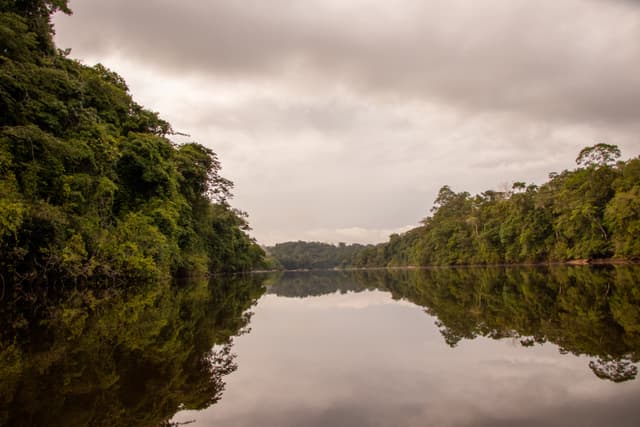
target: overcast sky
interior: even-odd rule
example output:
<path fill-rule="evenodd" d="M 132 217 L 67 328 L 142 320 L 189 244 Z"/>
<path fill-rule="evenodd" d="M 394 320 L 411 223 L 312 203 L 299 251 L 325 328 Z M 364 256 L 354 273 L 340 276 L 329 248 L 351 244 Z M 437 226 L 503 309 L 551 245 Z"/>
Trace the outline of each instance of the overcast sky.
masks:
<path fill-rule="evenodd" d="M 72 56 L 91 66 L 98 61 L 124 76 L 137 102 L 159 113 L 179 131 L 219 153 L 225 176 L 235 182 L 234 206 L 248 212 L 254 235 L 262 245 L 289 240 L 374 243 L 384 241 L 390 233 L 409 229 L 427 215 L 439 188 L 447 183 L 456 191 L 478 192 L 501 188 L 514 181 L 544 183 L 549 172 L 572 168 L 580 148 L 600 142 L 619 145 L 625 159 L 640 154 L 640 1 L 626 0 L 321 0 L 245 0 L 241 1 L 195 0 L 70 0 L 73 16 L 55 16 L 58 48 L 72 48 Z"/>

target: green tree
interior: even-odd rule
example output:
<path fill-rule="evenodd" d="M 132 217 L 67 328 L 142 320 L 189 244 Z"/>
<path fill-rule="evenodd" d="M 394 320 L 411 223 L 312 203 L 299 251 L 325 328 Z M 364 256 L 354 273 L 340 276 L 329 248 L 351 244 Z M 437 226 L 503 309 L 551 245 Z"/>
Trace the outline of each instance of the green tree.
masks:
<path fill-rule="evenodd" d="M 54 281 L 95 286 L 122 286 L 130 280 L 159 280 L 174 275 L 200 274 L 208 271 L 247 271 L 262 264 L 262 251 L 249 236 L 246 218 L 230 206 L 232 183 L 220 175 L 220 163 L 214 151 L 195 143 L 178 146 L 169 140 L 171 126 L 156 113 L 143 108 L 134 101 L 123 78 L 100 64 L 88 67 L 68 58 L 66 53 L 55 51 L 52 41 L 51 14 L 58 11 L 69 13 L 66 0 L 0 0 L 0 187 L 0 276 L 9 286 L 46 284 Z"/>
<path fill-rule="evenodd" d="M 520 181 L 515 182 L 510 191 L 502 192 L 488 190 L 472 197 L 466 192 L 456 193 L 446 184 L 439 190 L 429 217 L 423 220 L 423 225 L 401 235 L 393 235 L 386 244 L 366 248 L 352 257 L 351 265 L 356 267 L 417 265 L 489 264 L 603 259 L 613 256 L 623 259 L 640 259 L 640 245 L 637 238 L 640 228 L 640 158 L 613 164 L 620 155 L 620 150 L 616 145 L 598 144 L 582 150 L 577 159 L 578 169 L 550 174 L 548 181 L 540 186 L 530 185 Z"/>
<path fill-rule="evenodd" d="M 593 146 L 587 147 L 581 150 L 576 160 L 577 164 L 584 167 L 588 167 L 595 166 L 595 167 L 610 166 L 621 156 L 621 152 L 617 146 L 603 143 L 600 143 Z"/>

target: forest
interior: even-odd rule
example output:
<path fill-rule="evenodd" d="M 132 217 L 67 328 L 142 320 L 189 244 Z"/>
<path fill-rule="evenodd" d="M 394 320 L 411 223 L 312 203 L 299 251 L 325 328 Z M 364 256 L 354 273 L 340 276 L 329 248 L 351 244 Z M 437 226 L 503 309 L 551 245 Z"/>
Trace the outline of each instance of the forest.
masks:
<path fill-rule="evenodd" d="M 376 245 L 350 247 L 356 249 L 347 251 L 343 247 L 326 245 L 324 258 L 332 261 L 324 264 L 324 268 L 343 267 L 393 267 L 408 266 L 497 264 L 606 261 L 611 262 L 630 262 L 640 260 L 640 157 L 620 161 L 621 153 L 617 146 L 601 143 L 582 149 L 576 160 L 577 168 L 559 173 L 551 173 L 547 182 L 539 186 L 517 181 L 508 192 L 488 190 L 473 196 L 466 192 L 456 192 L 447 185 L 440 188 L 429 216 L 422 220 L 421 225 L 405 233 L 391 235 L 388 242 Z M 287 243 L 266 249 L 286 268 L 314 268 L 313 264 L 306 262 L 315 244 Z"/>
<path fill-rule="evenodd" d="M 577 168 L 559 173 L 551 173 L 547 182 L 539 186 L 516 181 L 507 192 L 487 191 L 472 197 L 468 192 L 456 192 L 444 185 L 439 191 L 430 216 L 424 219 L 421 226 L 402 235 L 392 235 L 388 242 L 361 252 L 350 262 L 352 266 L 450 265 L 555 262 L 613 259 L 620 261 L 638 260 L 640 256 L 640 158 L 618 161 L 621 154 L 617 145 L 598 144 L 582 149 L 576 160 Z"/>
<path fill-rule="evenodd" d="M 287 242 L 281 243 L 265 248 L 270 260 L 273 260 L 273 268 L 282 268 L 287 270 L 310 269 L 327 269 L 346 266 L 347 262 L 356 256 L 356 254 L 365 249 L 366 245 L 356 244 L 348 245 L 344 243 L 336 245 L 327 243 L 298 241 L 296 242 Z"/>
<path fill-rule="evenodd" d="M 176 144 L 169 139 L 174 133 L 169 123 L 134 101 L 123 78 L 102 65 L 87 66 L 69 57 L 69 51 L 57 49 L 53 41 L 52 13 L 71 13 L 66 0 L 0 0 L 0 276 L 3 288 L 58 283 L 73 284 L 118 285 L 127 281 L 144 282 L 209 272 L 230 272 L 247 271 L 262 265 L 263 251 L 248 234 L 246 215 L 230 206 L 232 183 L 220 175 L 221 163 L 213 151 L 197 143 Z"/>
<path fill-rule="evenodd" d="M 57 49 L 53 41 L 52 13 L 71 13 L 66 0 L 1 1 L 0 6 L 0 217 L 0 278 L 3 288 L 46 283 L 85 283 L 111 285 L 133 280 L 140 282 L 212 272 L 237 272 L 269 267 L 290 269 L 532 263 L 603 260 L 637 261 L 640 255 L 640 157 L 622 161 L 618 146 L 601 143 L 585 148 L 578 154 L 576 169 L 550 174 L 548 182 L 538 185 L 516 181 L 508 192 L 489 190 L 476 195 L 455 191 L 446 185 L 440 189 L 430 213 L 416 229 L 390 236 L 389 242 L 376 245 L 334 245 L 316 242 L 285 242 L 266 248 L 272 262 L 265 264 L 264 250 L 250 237 L 246 214 L 230 206 L 232 183 L 221 175 L 221 163 L 214 152 L 199 143 L 175 144 L 170 138 L 175 134 L 169 123 L 134 101 L 123 77 L 99 64 L 90 67 L 70 58 L 68 50 Z"/>

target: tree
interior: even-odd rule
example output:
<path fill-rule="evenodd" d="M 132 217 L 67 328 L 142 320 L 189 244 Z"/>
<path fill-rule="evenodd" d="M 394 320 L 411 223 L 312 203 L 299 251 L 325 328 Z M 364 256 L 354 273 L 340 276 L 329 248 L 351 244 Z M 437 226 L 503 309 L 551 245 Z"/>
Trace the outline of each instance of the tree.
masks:
<path fill-rule="evenodd" d="M 378 247 L 366 249 L 352 259 L 354 266 L 384 266 L 421 265 L 468 264 L 487 264 L 600 259 L 614 256 L 625 259 L 640 259 L 640 242 L 637 237 L 640 229 L 640 158 L 613 164 L 620 155 L 619 147 L 607 144 L 597 144 L 582 150 L 576 160 L 581 167 L 549 175 L 549 181 L 539 187 L 518 181 L 503 191 L 489 190 L 473 197 L 466 192 L 455 193 L 447 184 L 441 187 L 431 210 L 431 215 L 422 221 L 423 225 L 400 236 L 392 236 L 388 242 Z"/>
<path fill-rule="evenodd" d="M 440 188 L 437 196 L 434 202 L 434 205 L 431 210 L 436 211 L 441 207 L 447 204 L 455 198 L 456 194 L 448 185 L 445 185 Z"/>
<path fill-rule="evenodd" d="M 615 162 L 621 155 L 620 149 L 616 145 L 612 145 L 603 143 L 598 144 L 582 149 L 576 159 L 576 163 L 580 166 L 587 167 L 595 166 L 596 167 L 609 166 Z"/>
<path fill-rule="evenodd" d="M 5 13 L 13 13 L 25 18 L 30 32 L 35 33 L 37 40 L 39 49 L 44 53 L 51 55 L 55 54 L 55 49 L 52 36 L 55 34 L 51 20 L 51 16 L 58 11 L 68 14 L 73 13 L 68 6 L 68 0 L 0 0 L 0 12 Z"/>
<path fill-rule="evenodd" d="M 70 13 L 66 0 L 0 0 L 0 218 L 0 277 L 5 285 L 28 284 L 35 287 L 43 284 L 66 283 L 92 286 L 130 286 L 132 279 L 156 280 L 205 272 L 207 266 L 218 271 L 247 271 L 261 262 L 262 251 L 247 234 L 248 226 L 244 216 L 229 206 L 232 183 L 219 175 L 220 164 L 214 152 L 196 143 L 177 146 L 166 137 L 172 133 L 170 124 L 134 101 L 123 78 L 101 65 L 87 67 L 56 50 L 52 40 L 51 14 L 59 11 Z"/>

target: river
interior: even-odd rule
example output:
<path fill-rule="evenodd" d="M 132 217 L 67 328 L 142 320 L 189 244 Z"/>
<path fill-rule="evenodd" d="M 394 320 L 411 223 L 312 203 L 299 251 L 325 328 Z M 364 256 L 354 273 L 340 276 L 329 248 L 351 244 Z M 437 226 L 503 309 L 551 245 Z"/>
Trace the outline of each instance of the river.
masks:
<path fill-rule="evenodd" d="M 297 272 L 199 280 L 98 295 L 80 290 L 33 311 L 33 300 L 3 309 L 1 425 L 210 426 L 458 426 L 636 426 L 640 417 L 640 384 L 637 378 L 640 355 L 640 266 L 560 266 L 556 267 L 473 268 L 342 272 Z"/>

